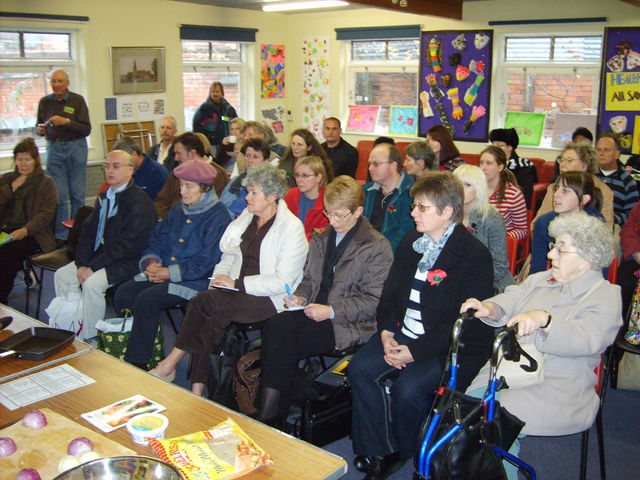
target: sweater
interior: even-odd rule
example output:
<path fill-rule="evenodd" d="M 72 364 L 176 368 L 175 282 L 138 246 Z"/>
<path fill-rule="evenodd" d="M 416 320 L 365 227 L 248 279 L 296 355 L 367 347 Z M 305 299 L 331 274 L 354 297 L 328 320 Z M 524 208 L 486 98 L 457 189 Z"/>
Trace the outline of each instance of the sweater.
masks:
<path fill-rule="evenodd" d="M 606 175 L 600 171 L 596 175 L 601 181 L 608 185 L 613 192 L 614 222 L 618 225 L 622 226 L 625 222 L 631 210 L 638 201 L 639 197 L 638 193 L 637 186 L 631 175 L 619 166 L 613 173 Z"/>
<path fill-rule="evenodd" d="M 507 234 L 512 236 L 518 240 L 526 238 L 529 232 L 527 217 L 527 212 L 526 205 L 523 194 L 514 184 L 508 182 L 505 191 L 504 199 L 500 204 L 498 201 L 498 188 L 489 198 L 489 203 L 497 208 L 502 215 L 504 219 Z"/>
<path fill-rule="evenodd" d="M 312 208 L 307 213 L 304 223 L 305 233 L 309 241 L 314 231 L 329 224 L 329 220 L 324 214 L 324 205 L 323 200 L 325 187 L 323 185 L 320 189 L 319 194 Z M 289 190 L 285 196 L 284 199 L 289 209 L 294 215 L 299 216 L 299 199 L 302 194 L 297 186 Z"/>

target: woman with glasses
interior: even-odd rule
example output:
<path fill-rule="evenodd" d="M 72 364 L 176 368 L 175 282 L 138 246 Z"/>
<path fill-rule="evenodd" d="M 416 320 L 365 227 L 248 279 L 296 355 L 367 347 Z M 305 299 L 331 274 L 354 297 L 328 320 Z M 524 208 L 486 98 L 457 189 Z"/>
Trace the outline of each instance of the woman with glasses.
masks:
<path fill-rule="evenodd" d="M 605 219 L 607 224 L 614 226 L 613 191 L 594 174 L 599 170 L 599 162 L 598 155 L 592 145 L 583 143 L 575 143 L 571 142 L 565 146 L 558 161 L 560 174 L 570 171 L 579 171 L 586 172 L 591 175 L 593 181 L 594 187 L 601 191 L 602 199 L 602 203 L 601 212 Z M 544 198 L 534 220 L 535 223 L 543 215 L 549 212 L 553 211 L 553 202 L 555 186 L 552 182 L 548 187 Z"/>
<path fill-rule="evenodd" d="M 592 176 L 586 172 L 574 171 L 570 171 L 560 174 L 554 185 L 554 191 L 553 211 L 543 215 L 535 221 L 533 228 L 531 251 L 532 256 L 530 270 L 530 275 L 547 269 L 547 255 L 549 251 L 549 245 L 552 240 L 548 232 L 550 222 L 558 216 L 583 211 L 604 221 L 604 217 L 600 212 L 602 194 L 594 185 Z"/>
<path fill-rule="evenodd" d="M 12 289 L 15 277 L 20 268 L 24 259 L 40 250 L 44 252 L 52 251 L 55 247 L 52 225 L 55 215 L 57 203 L 57 195 L 53 179 L 45 174 L 41 164 L 38 148 L 33 139 L 29 137 L 19 142 L 13 150 L 14 170 L 5 174 L 0 177 L 0 248 L 0 303 L 7 304 L 8 297 Z"/>
<path fill-rule="evenodd" d="M 324 208 L 323 198 L 326 184 L 328 183 L 328 177 L 325 166 L 321 158 L 316 156 L 308 156 L 301 159 L 297 162 L 294 168 L 294 176 L 297 186 L 288 191 L 284 199 L 291 212 L 295 215 L 303 222 L 308 241 L 315 230 L 320 229 L 327 225 L 330 222 L 324 214 Z"/>
<path fill-rule="evenodd" d="M 450 172 L 430 172 L 416 181 L 411 190 L 413 201 L 412 215 L 416 228 L 405 235 L 399 246 L 383 288 L 376 314 L 378 332 L 353 357 L 348 369 L 348 377 L 352 386 L 353 401 L 352 438 L 356 468 L 367 473 L 366 479 L 385 478 L 399 468 L 414 454 L 420 427 L 426 416 L 433 399 L 433 393 L 439 386 L 448 351 L 452 329 L 462 303 L 473 291 L 480 299 L 493 295 L 493 264 L 489 250 L 463 226 L 464 192 L 462 183 Z M 459 388 L 465 388 L 488 358 L 494 330 L 480 322 L 474 322 L 462 333 L 460 357 Z M 386 390 L 386 379 L 394 380 L 388 396 Z"/>
<path fill-rule="evenodd" d="M 288 175 L 291 186 L 296 185 L 293 181 L 294 168 L 298 161 L 307 156 L 315 156 L 321 159 L 325 167 L 327 174 L 327 180 L 330 181 L 333 179 L 333 166 L 325 151 L 320 144 L 309 130 L 303 128 L 295 130 L 292 134 L 290 145 L 286 151 L 279 164 L 279 168 L 283 169 Z"/>
<path fill-rule="evenodd" d="M 620 288 L 602 278 L 601 270 L 611 263 L 614 255 L 614 240 L 610 227 L 600 220 L 583 212 L 559 216 L 550 223 L 549 232 L 556 242 L 548 254 L 552 269 L 531 275 L 521 284 L 508 287 L 503 293 L 482 302 L 472 298 L 463 303 L 460 312 L 472 308 L 477 310 L 475 316 L 490 326 L 517 325 L 520 344 L 533 344 L 544 356 L 543 367 L 544 379 L 539 383 L 519 388 L 508 388 L 499 392 L 501 405 L 525 423 L 522 434 L 546 436 L 567 435 L 583 431 L 592 425 L 600 404 L 595 388 L 597 378 L 594 369 L 600 362 L 600 356 L 613 341 L 622 322 Z M 486 363 L 467 391 L 484 392 L 489 376 L 489 365 Z M 517 441 L 511 452 L 517 455 Z"/>
<path fill-rule="evenodd" d="M 286 418 L 290 400 L 292 383 L 296 373 L 299 359 L 357 345 L 367 341 L 376 331 L 375 313 L 382 287 L 393 258 L 389 241 L 373 228 L 363 214 L 364 193 L 359 183 L 349 176 L 342 175 L 326 186 L 324 199 L 327 217 L 330 223 L 323 231 L 312 235 L 302 282 L 292 295 L 283 297 L 284 305 L 290 309 L 268 320 L 263 330 L 261 353 L 262 375 L 261 379 L 262 397 L 259 415 L 262 421 L 275 426 L 280 418 Z"/>

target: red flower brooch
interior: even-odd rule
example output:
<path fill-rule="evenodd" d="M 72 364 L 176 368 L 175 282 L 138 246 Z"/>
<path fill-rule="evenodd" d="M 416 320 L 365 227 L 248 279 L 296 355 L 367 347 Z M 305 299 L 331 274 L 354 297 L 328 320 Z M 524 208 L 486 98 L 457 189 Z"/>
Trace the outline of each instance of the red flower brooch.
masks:
<path fill-rule="evenodd" d="M 396 212 L 396 209 L 395 204 L 391 204 L 387 209 L 387 212 L 390 214 L 392 214 Z"/>
<path fill-rule="evenodd" d="M 318 228 L 314 228 L 314 231 L 319 234 L 323 233 L 325 230 L 325 228 L 324 227 L 320 227 Z"/>
<path fill-rule="evenodd" d="M 427 277 L 427 281 L 429 281 L 431 286 L 438 286 L 443 279 L 447 277 L 447 275 L 445 271 L 439 269 L 437 270 L 433 270 L 428 272 Z"/>

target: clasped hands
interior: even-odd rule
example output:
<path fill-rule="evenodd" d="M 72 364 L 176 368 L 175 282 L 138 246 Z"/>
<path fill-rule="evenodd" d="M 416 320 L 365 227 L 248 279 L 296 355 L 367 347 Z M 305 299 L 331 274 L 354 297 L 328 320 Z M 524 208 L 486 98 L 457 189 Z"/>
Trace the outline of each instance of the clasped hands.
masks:
<path fill-rule="evenodd" d="M 381 341 L 383 346 L 385 362 L 391 366 L 398 369 L 403 369 L 410 363 L 414 361 L 414 359 L 407 345 L 400 344 L 396 341 L 392 332 L 385 330 L 381 331 Z"/>
<path fill-rule="evenodd" d="M 520 312 L 513 316 L 507 321 L 506 326 L 510 327 L 514 325 L 518 325 L 518 331 L 517 336 L 518 338 L 530 335 L 540 328 L 547 324 L 548 318 L 548 312 L 541 310 L 532 310 L 534 311 Z M 471 297 L 463 303 L 460 310 L 461 314 L 471 308 L 476 310 L 475 318 L 486 318 L 490 320 L 498 320 L 497 316 L 499 315 L 498 308 L 493 302 L 483 302 Z"/>
<path fill-rule="evenodd" d="M 170 279 L 169 269 L 167 267 L 163 267 L 162 264 L 156 261 L 153 261 L 148 264 L 144 273 L 147 277 L 148 281 L 154 283 L 162 283 Z"/>
<path fill-rule="evenodd" d="M 331 306 L 314 303 L 312 303 L 305 305 L 305 299 L 296 295 L 292 295 L 293 299 L 287 295 L 283 298 L 285 306 L 288 308 L 295 307 L 304 307 L 304 312 L 307 317 L 317 322 L 323 321 L 331 318 Z"/>

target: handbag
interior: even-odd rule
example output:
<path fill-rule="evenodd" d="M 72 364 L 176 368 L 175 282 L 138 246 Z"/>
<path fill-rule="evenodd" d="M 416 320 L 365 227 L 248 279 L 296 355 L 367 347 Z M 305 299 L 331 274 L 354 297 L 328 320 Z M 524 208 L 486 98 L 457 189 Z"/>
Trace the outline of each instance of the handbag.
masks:
<path fill-rule="evenodd" d="M 509 389 L 514 389 L 521 388 L 541 383 L 544 381 L 544 354 L 537 349 L 535 343 L 529 343 L 521 344 L 516 341 L 516 345 L 511 347 L 516 349 L 517 352 L 506 352 L 504 345 L 502 348 L 501 360 L 497 369 L 497 378 L 503 377 Z M 528 367 L 530 365 L 537 365 L 535 369 Z M 535 360 L 535 364 L 531 360 Z"/>
<path fill-rule="evenodd" d="M 71 291 L 65 296 L 58 296 L 52 299 L 45 311 L 49 316 L 49 324 L 54 328 L 75 332 L 76 337 L 80 336 L 83 329 L 83 302 L 82 293 L 78 291 Z"/>
<path fill-rule="evenodd" d="M 257 409 L 255 406 L 255 400 L 259 389 L 261 373 L 260 354 L 260 349 L 255 349 L 244 355 L 239 359 L 233 377 L 233 389 L 235 398 L 240 412 L 247 414 L 253 414 Z"/>
<path fill-rule="evenodd" d="M 121 360 L 124 360 L 130 336 L 130 333 L 133 322 L 133 317 L 130 309 L 123 309 L 124 317 L 107 319 L 96 323 L 96 328 L 98 331 L 98 349 Z M 164 359 L 164 343 L 162 327 L 162 323 L 160 322 L 153 346 L 151 359 L 147 365 L 148 370 L 154 368 L 158 363 Z"/>

